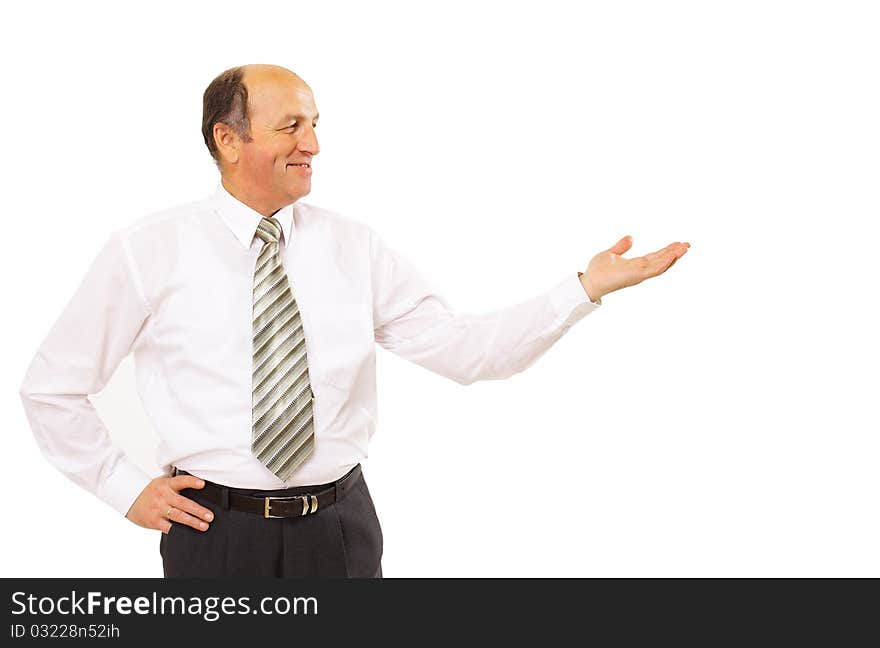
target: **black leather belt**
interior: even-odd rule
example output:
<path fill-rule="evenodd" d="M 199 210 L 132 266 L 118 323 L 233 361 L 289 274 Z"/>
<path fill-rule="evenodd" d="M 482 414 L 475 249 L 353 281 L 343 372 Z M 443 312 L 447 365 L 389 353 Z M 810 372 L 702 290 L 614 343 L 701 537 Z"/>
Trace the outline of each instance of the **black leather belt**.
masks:
<path fill-rule="evenodd" d="M 358 464 L 344 476 L 332 484 L 319 491 L 288 496 L 267 496 L 263 497 L 243 494 L 232 488 L 204 480 L 205 484 L 202 489 L 186 489 L 211 502 L 229 509 L 257 514 L 267 518 L 284 518 L 305 516 L 313 513 L 342 499 L 345 495 L 357 482 L 361 474 L 361 465 Z M 174 467 L 171 476 L 192 474 Z"/>

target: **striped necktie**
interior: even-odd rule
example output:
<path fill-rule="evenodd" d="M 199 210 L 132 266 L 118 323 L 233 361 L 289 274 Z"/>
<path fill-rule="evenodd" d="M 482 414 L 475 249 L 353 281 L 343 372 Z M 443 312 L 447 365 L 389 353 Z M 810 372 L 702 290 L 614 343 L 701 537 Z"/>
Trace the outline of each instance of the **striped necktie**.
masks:
<path fill-rule="evenodd" d="M 313 394 L 310 384 L 304 334 L 300 314 L 281 261 L 279 240 L 282 229 L 277 219 L 269 217 L 260 222 L 256 234 L 263 242 L 256 264 L 253 293 L 253 390 L 252 407 L 253 421 L 252 452 L 266 467 L 285 482 L 314 450 L 313 412 Z"/>

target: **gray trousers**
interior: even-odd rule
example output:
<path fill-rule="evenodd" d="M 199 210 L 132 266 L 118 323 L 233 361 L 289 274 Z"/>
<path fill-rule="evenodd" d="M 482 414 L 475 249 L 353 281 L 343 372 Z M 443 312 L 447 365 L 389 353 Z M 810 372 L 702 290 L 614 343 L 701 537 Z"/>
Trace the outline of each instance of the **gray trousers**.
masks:
<path fill-rule="evenodd" d="M 161 534 L 160 547 L 165 577 L 261 576 L 295 578 L 302 577 L 382 578 L 381 560 L 383 548 L 382 530 L 365 480 L 362 473 L 355 485 L 340 501 L 302 517 L 268 519 L 254 513 L 230 510 L 201 498 L 199 489 L 183 489 L 180 494 L 200 503 L 215 514 L 208 531 L 199 531 L 187 525 L 173 523 L 170 532 Z M 258 496 L 293 496 L 326 488 L 337 482 L 269 491 L 231 488 L 232 492 Z"/>

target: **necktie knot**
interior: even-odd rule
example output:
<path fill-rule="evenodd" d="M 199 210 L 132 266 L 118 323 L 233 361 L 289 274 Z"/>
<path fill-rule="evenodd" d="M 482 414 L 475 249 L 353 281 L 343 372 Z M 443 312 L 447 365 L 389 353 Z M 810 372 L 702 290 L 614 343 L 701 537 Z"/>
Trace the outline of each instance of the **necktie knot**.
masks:
<path fill-rule="evenodd" d="M 272 217 L 264 217 L 258 226 L 256 234 L 265 244 L 271 242 L 278 243 L 280 239 L 282 228 L 278 220 Z"/>

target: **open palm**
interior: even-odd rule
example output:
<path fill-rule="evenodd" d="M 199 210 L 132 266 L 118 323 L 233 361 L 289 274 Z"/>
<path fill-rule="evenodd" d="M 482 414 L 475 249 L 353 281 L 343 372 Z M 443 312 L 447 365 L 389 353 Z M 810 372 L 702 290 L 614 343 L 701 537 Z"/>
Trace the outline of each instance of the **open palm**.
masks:
<path fill-rule="evenodd" d="M 595 255 L 590 262 L 586 271 L 581 277 L 581 281 L 590 298 L 594 301 L 611 292 L 640 283 L 646 279 L 663 273 L 671 267 L 679 258 L 685 254 L 690 246 L 689 242 L 675 242 L 655 252 L 639 257 L 627 259 L 622 256 L 632 246 L 633 238 L 627 234 L 610 248 Z"/>

